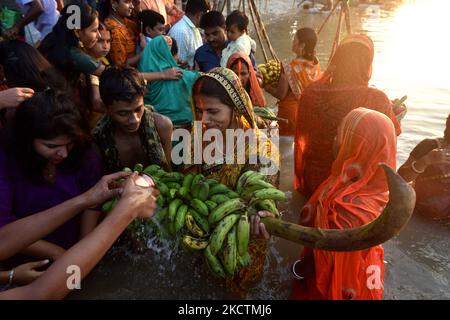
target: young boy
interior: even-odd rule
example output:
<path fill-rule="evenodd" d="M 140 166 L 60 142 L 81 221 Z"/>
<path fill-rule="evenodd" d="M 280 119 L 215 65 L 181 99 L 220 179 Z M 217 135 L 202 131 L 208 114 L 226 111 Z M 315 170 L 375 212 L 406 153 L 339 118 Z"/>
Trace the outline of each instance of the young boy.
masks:
<path fill-rule="evenodd" d="M 165 35 L 165 20 L 163 16 L 157 12 L 150 10 L 144 10 L 139 13 L 138 19 L 141 24 L 142 28 L 141 30 L 145 37 L 147 44 L 154 38 L 161 35 Z"/>
<path fill-rule="evenodd" d="M 228 60 L 234 53 L 238 52 L 242 52 L 247 55 L 254 54 L 256 50 L 256 42 L 248 36 L 247 32 L 248 32 L 249 19 L 244 13 L 238 10 L 235 10 L 227 17 L 226 22 L 227 35 L 229 42 L 228 46 L 222 51 L 221 66 L 226 68 Z"/>

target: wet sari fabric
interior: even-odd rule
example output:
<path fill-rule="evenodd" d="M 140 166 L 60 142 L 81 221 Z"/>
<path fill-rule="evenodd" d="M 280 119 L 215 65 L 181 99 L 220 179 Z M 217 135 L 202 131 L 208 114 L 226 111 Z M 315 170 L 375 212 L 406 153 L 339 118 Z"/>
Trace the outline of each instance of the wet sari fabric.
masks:
<path fill-rule="evenodd" d="M 392 168 L 396 169 L 396 138 L 395 129 L 390 119 L 381 113 L 364 108 L 359 108 L 350 112 L 344 119 L 339 128 L 337 137 L 340 147 L 338 155 L 332 166 L 331 173 L 328 179 L 321 184 L 301 212 L 300 220 L 301 224 L 324 229 L 348 229 L 362 226 L 371 222 L 381 214 L 389 199 L 387 182 L 383 169 L 378 165 L 383 162 Z M 384 256 L 383 249 L 381 245 L 366 250 L 350 252 L 335 252 L 319 250 L 304 249 L 303 256 L 312 254 L 314 258 L 315 276 L 295 282 L 292 298 L 297 299 L 382 299 L 384 276 Z"/>

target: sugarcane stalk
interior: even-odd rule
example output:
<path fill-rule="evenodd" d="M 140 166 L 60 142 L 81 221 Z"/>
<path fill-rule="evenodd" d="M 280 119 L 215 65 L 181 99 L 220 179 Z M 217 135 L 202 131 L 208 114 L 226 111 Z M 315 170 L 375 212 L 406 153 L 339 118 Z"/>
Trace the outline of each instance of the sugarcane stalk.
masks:
<path fill-rule="evenodd" d="M 275 51 L 272 46 L 268 35 L 266 31 L 265 27 L 255 3 L 254 0 L 249 0 L 249 6 L 250 4 L 253 8 L 255 16 L 257 20 L 260 25 L 262 32 L 263 35 L 268 45 L 270 51 L 273 58 L 274 59 L 278 62 L 280 61 Z"/>
<path fill-rule="evenodd" d="M 263 43 L 261 34 L 258 26 L 255 19 L 255 14 L 254 14 L 252 5 L 251 5 L 249 1 L 249 9 L 251 16 L 257 35 L 261 48 L 264 58 L 264 59 L 266 63 L 269 61 L 268 56 Z"/>
<path fill-rule="evenodd" d="M 321 250 L 342 252 L 364 250 L 381 244 L 398 235 L 408 222 L 412 215 L 415 205 L 416 197 L 414 189 L 408 184 L 392 169 L 386 165 L 382 165 L 387 177 L 390 194 L 388 203 L 380 216 L 370 223 L 360 227 L 351 229 L 338 229 L 327 230 L 302 226 L 292 223 L 269 217 L 261 219 L 269 233 L 287 240 L 295 242 L 308 247 Z"/>

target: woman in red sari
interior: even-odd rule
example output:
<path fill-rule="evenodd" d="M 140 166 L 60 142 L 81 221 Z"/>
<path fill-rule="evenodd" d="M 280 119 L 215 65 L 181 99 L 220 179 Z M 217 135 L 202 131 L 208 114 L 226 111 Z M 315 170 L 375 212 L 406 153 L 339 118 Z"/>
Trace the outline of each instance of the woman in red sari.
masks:
<path fill-rule="evenodd" d="M 227 67 L 236 73 L 240 80 L 243 86 L 249 95 L 251 99 L 253 106 L 262 107 L 266 107 L 266 100 L 263 92 L 258 81 L 256 72 L 248 55 L 242 52 L 237 52 L 228 58 Z"/>
<path fill-rule="evenodd" d="M 396 133 L 392 121 L 384 114 L 364 108 L 359 108 L 350 112 L 344 119 L 338 130 L 336 142 L 339 149 L 337 157 L 333 164 L 329 178 L 319 187 L 301 212 L 301 224 L 324 229 L 347 229 L 363 226 L 376 219 L 382 212 L 389 199 L 387 182 L 383 169 L 378 165 L 383 162 L 392 168 L 396 169 Z M 292 299 L 354 299 L 363 300 L 382 299 L 384 276 L 384 252 L 382 246 L 378 245 L 369 249 L 351 252 L 336 252 L 316 250 L 305 248 L 299 268 L 303 263 L 299 276 L 304 276 L 305 280 L 295 280 Z M 309 275 L 304 271 L 310 269 Z"/>
<path fill-rule="evenodd" d="M 395 127 L 398 136 L 401 132 L 400 124 L 392 110 L 392 105 L 386 94 L 379 90 L 368 86 L 372 71 L 372 64 L 374 53 L 373 41 L 365 35 L 351 35 L 342 41 L 333 57 L 327 70 L 321 79 L 311 84 L 303 93 L 300 99 L 296 122 L 295 147 L 295 188 L 307 197 L 311 196 L 317 188 L 330 174 L 331 165 L 333 161 L 332 147 L 336 129 L 344 117 L 352 110 L 361 107 L 372 109 L 383 113 L 391 119 Z"/>

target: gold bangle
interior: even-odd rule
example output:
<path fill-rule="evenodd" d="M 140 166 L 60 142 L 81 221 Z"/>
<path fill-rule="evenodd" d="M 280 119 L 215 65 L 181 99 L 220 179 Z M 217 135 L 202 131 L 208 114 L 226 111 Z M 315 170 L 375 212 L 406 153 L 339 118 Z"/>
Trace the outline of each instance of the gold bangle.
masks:
<path fill-rule="evenodd" d="M 425 169 L 421 171 L 416 169 L 415 165 L 417 161 L 413 161 L 411 165 L 412 170 L 416 173 L 419 174 L 423 174 L 425 171 Z"/>

